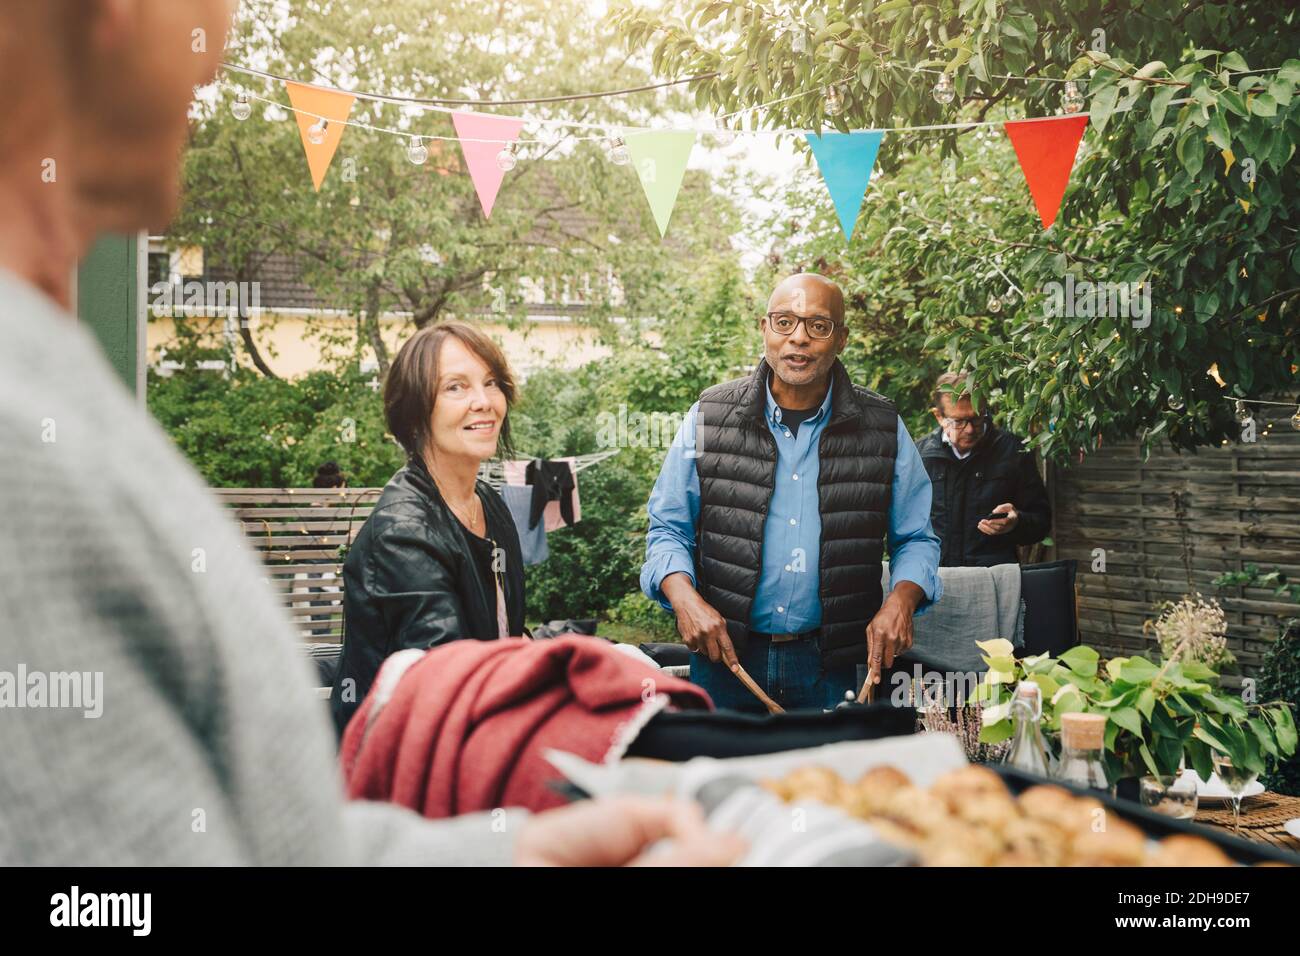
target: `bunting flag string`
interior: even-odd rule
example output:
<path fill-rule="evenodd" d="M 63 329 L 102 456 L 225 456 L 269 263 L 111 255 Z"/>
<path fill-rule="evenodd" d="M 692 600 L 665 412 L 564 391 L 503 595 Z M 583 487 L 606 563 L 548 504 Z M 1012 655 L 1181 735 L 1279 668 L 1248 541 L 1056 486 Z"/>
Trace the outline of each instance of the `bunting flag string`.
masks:
<path fill-rule="evenodd" d="M 851 241 L 884 135 L 1001 125 L 1012 144 L 1044 230 L 1055 223 L 1088 120 L 1087 113 L 1025 119 L 963 122 L 871 130 L 836 131 L 766 130 L 761 132 L 798 133 L 806 139 L 825 183 L 846 241 Z M 456 136 L 426 136 L 374 126 L 350 118 L 357 95 L 331 88 L 283 80 L 300 134 L 314 188 L 319 191 L 347 126 L 352 125 L 412 139 L 411 161 L 418 164 L 427 153 L 419 144 L 422 139 L 458 141 L 485 218 L 490 218 L 506 173 L 515 166 L 515 151 L 520 144 L 544 141 L 521 139 L 525 124 L 547 120 L 441 108 L 451 116 Z M 581 123 L 604 131 L 604 135 L 569 137 L 576 140 L 607 140 L 613 131 L 621 134 L 662 239 L 665 235 L 699 130 L 661 129 Z M 247 118 L 250 94 L 240 93 L 235 116 Z M 258 100 L 284 108 L 283 104 L 255 95 Z"/>

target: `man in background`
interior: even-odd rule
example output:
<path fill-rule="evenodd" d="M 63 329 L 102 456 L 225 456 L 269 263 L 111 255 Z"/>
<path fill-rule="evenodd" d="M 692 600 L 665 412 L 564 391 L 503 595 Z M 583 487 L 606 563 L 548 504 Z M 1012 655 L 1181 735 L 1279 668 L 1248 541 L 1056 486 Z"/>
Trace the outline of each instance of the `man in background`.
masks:
<path fill-rule="evenodd" d="M 1021 439 L 993 425 L 988 411 L 977 411 L 963 391 L 966 375 L 952 371 L 937 378 L 932 412 L 939 426 L 916 444 L 933 487 L 931 519 L 934 530 L 941 540 L 941 566 L 991 566 L 1018 561 L 1016 546 L 1038 543 L 1048 535 L 1051 525 L 1050 503 L 1033 455 L 1024 451 Z"/>

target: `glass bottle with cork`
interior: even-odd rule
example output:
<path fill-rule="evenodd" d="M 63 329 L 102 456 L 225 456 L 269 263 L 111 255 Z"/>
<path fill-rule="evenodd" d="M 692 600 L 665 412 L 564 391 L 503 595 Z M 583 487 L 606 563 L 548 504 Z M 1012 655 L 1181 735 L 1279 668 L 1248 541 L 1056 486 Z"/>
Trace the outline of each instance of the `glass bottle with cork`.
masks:
<path fill-rule="evenodd" d="M 1114 795 L 1115 789 L 1108 777 L 1103 758 L 1104 736 L 1107 719 L 1105 715 L 1075 712 L 1060 715 L 1062 752 L 1055 776 L 1062 781 Z"/>
<path fill-rule="evenodd" d="M 1050 776 L 1051 762 L 1041 730 L 1042 694 L 1039 685 L 1026 679 L 1018 684 L 1011 706 L 1013 733 L 1011 745 L 1004 760 L 1005 764 L 1018 770 L 1044 777 Z"/>

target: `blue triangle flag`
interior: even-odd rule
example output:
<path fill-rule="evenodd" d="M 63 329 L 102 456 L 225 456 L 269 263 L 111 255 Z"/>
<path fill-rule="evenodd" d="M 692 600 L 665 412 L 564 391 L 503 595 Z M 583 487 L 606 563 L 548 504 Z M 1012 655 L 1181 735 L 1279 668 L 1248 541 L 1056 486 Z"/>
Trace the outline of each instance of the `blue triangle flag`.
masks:
<path fill-rule="evenodd" d="M 865 130 L 846 133 L 832 132 L 821 134 L 806 133 L 806 137 L 816 160 L 833 202 L 847 241 L 851 239 L 883 136 L 883 130 Z"/>

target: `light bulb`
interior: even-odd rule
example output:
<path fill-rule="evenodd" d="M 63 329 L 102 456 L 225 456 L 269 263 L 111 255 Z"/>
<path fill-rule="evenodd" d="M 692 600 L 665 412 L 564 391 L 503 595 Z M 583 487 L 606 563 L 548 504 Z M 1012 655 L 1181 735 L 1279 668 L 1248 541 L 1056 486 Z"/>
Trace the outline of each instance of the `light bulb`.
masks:
<path fill-rule="evenodd" d="M 607 156 L 610 162 L 620 166 L 629 164 L 631 160 L 630 154 L 626 145 L 621 138 L 615 138 L 609 142 L 607 150 Z"/>
<path fill-rule="evenodd" d="M 994 313 L 1000 312 L 1002 308 L 1002 300 L 995 294 L 990 294 L 990 295 L 987 301 L 987 308 L 989 312 Z"/>
<path fill-rule="evenodd" d="M 1290 422 L 1293 429 L 1300 431 L 1300 407 L 1298 407 L 1296 413 L 1291 417 Z"/>
<path fill-rule="evenodd" d="M 1236 419 L 1239 423 L 1244 424 L 1251 420 L 1252 414 L 1249 408 L 1245 402 L 1238 399 L 1235 403 L 1234 412 Z"/>
<path fill-rule="evenodd" d="M 1079 112 L 1085 104 L 1085 98 L 1074 81 L 1066 81 L 1061 100 L 1061 105 L 1065 112 L 1071 114 Z"/>
<path fill-rule="evenodd" d="M 422 165 L 427 161 L 429 154 L 428 148 L 424 145 L 421 136 L 412 136 L 407 151 L 407 157 L 410 162 L 415 165 Z"/>
<path fill-rule="evenodd" d="M 1014 306 L 1017 297 L 1014 289 L 1009 286 L 1007 290 L 1001 297 L 1001 303 L 1008 308 Z"/>
<path fill-rule="evenodd" d="M 787 29 L 792 35 L 791 47 L 794 54 L 803 54 L 807 52 L 807 39 L 805 31 L 792 20 L 787 20 Z"/>
<path fill-rule="evenodd" d="M 825 116 L 835 116 L 841 113 L 843 109 L 842 100 L 836 87 L 832 86 L 827 92 L 824 107 Z"/>
<path fill-rule="evenodd" d="M 320 145 L 325 141 L 328 125 L 327 121 L 324 118 L 320 119 L 308 129 L 308 138 L 311 143 L 316 145 Z"/>
<path fill-rule="evenodd" d="M 716 144 L 721 147 L 725 147 L 731 145 L 735 140 L 735 133 L 727 124 L 725 120 L 716 120 L 713 136 Z"/>
<path fill-rule="evenodd" d="M 951 78 L 947 73 L 942 73 L 935 85 L 932 91 L 932 95 L 935 100 L 942 105 L 947 105 L 953 102 L 956 94 L 956 91 Z"/>
<path fill-rule="evenodd" d="M 1183 399 L 1175 395 L 1171 395 L 1168 397 L 1167 404 L 1168 408 L 1173 411 L 1180 411 L 1185 407 L 1185 403 Z"/>
<path fill-rule="evenodd" d="M 252 109 L 250 100 L 247 94 L 240 92 L 231 106 L 231 112 L 235 119 L 241 122 L 249 118 L 251 114 Z"/>
<path fill-rule="evenodd" d="M 499 169 L 507 172 L 515 168 L 517 161 L 513 144 L 509 144 L 502 149 L 496 156 L 496 163 Z"/>

